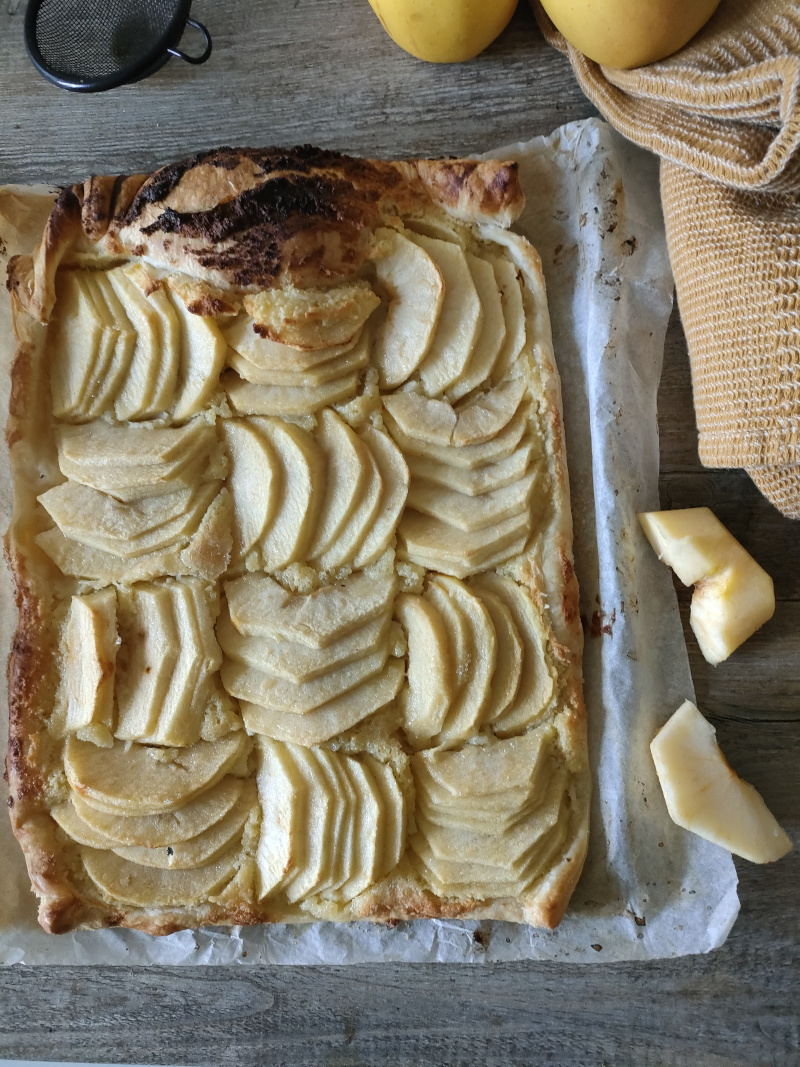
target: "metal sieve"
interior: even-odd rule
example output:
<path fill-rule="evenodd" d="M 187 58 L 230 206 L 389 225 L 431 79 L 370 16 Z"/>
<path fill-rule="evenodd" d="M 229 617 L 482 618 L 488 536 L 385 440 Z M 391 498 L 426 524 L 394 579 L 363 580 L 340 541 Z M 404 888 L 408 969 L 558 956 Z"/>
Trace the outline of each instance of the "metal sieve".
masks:
<path fill-rule="evenodd" d="M 97 92 L 139 80 L 158 70 L 173 55 L 193 64 L 205 63 L 211 53 L 212 43 L 206 27 L 189 17 L 191 0 L 30 0 L 25 17 L 25 43 L 32 62 L 44 77 L 61 88 L 81 92 Z M 187 24 L 202 33 L 205 42 L 203 53 L 194 57 L 177 48 Z"/>

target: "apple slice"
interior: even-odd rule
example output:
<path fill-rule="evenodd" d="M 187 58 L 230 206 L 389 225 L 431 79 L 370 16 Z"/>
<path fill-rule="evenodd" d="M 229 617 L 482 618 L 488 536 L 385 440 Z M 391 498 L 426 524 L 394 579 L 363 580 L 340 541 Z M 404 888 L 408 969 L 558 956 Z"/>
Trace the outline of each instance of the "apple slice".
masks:
<path fill-rule="evenodd" d="M 364 759 L 368 764 L 381 798 L 381 827 L 383 839 L 383 847 L 376 879 L 380 879 L 395 869 L 399 863 L 406 847 L 407 831 L 407 814 L 405 798 L 391 766 L 365 754 Z"/>
<path fill-rule="evenodd" d="M 46 342 L 50 355 L 50 374 L 54 417 L 59 418 L 70 418 L 77 414 L 88 387 L 92 368 L 98 357 L 104 330 L 104 322 L 82 277 L 84 272 L 72 271 L 59 271 L 57 275 L 55 314 L 48 328 Z"/>
<path fill-rule="evenodd" d="M 207 701 L 207 684 L 209 676 L 218 670 L 222 656 L 214 634 L 213 620 L 204 590 L 196 579 L 186 579 L 168 586 L 177 638 L 178 657 L 166 692 L 161 700 L 156 723 L 148 733 L 142 735 L 137 739 L 145 743 L 169 746 L 187 746 L 199 740 Z"/>
<path fill-rule="evenodd" d="M 264 370 L 251 363 L 232 349 L 228 350 L 227 363 L 244 380 L 253 384 L 281 388 L 317 388 L 329 385 L 364 369 L 369 364 L 369 349 L 366 342 L 360 342 L 341 356 L 320 363 L 307 370 L 278 371 L 270 369 Z"/>
<path fill-rule="evenodd" d="M 229 694 L 238 699 L 253 702 L 277 711 L 295 714 L 304 714 L 340 697 L 364 681 L 380 673 L 386 662 L 388 650 L 385 646 L 376 651 L 333 669 L 305 683 L 299 683 L 227 660 L 223 662 L 220 674 L 222 682 Z"/>
<path fill-rule="evenodd" d="M 68 481 L 53 487 L 41 495 L 38 500 L 53 520 L 66 535 L 85 544 L 122 555 L 134 555 L 140 553 L 127 551 L 127 542 L 151 532 L 181 517 L 185 512 L 191 500 L 192 492 L 189 488 L 177 488 L 171 493 L 150 497 L 131 503 L 123 503 L 104 493 L 81 484 Z"/>
<path fill-rule="evenodd" d="M 228 346 L 254 368 L 268 373 L 283 372 L 295 375 L 311 370 L 343 355 L 352 349 L 356 339 L 347 343 L 317 350 L 305 351 L 263 337 L 260 329 L 251 316 L 240 314 L 221 328 Z"/>
<path fill-rule="evenodd" d="M 411 854 L 419 873 L 439 896 L 483 900 L 508 898 L 513 901 L 518 899 L 532 883 L 544 875 L 563 851 L 568 822 L 564 820 L 551 830 L 549 834 L 534 846 L 526 869 L 518 876 L 497 867 L 459 864 L 455 863 L 447 867 L 446 872 L 439 866 L 434 870 L 426 864 L 419 852 Z M 414 846 L 420 840 L 422 849 L 430 847 L 422 835 L 415 835 Z M 444 865 L 448 861 L 437 861 L 439 865 Z"/>
<path fill-rule="evenodd" d="M 507 426 L 519 408 L 527 388 L 524 378 L 515 378 L 479 395 L 458 409 L 457 420 L 452 437 L 452 443 L 457 446 L 476 445 L 492 440 Z"/>
<path fill-rule="evenodd" d="M 415 834 L 410 843 L 422 872 L 439 895 L 475 897 L 479 899 L 490 897 L 519 897 L 531 883 L 552 865 L 553 858 L 563 847 L 569 825 L 568 813 L 561 808 L 550 815 L 551 825 L 538 836 L 529 840 L 523 852 L 515 856 L 505 855 L 497 848 L 502 836 L 491 832 L 474 835 L 466 834 L 466 840 L 472 839 L 472 847 L 463 859 L 445 859 L 437 856 L 430 841 L 421 833 Z"/>
<path fill-rule="evenodd" d="M 758 629 L 773 616 L 775 608 L 773 581 L 707 507 L 660 512 L 643 513 L 638 516 L 645 533 L 658 556 L 673 569 L 683 584 L 695 586 L 691 604 L 690 623 L 706 661 L 715 665 L 723 661 Z"/>
<path fill-rule="evenodd" d="M 389 299 L 388 311 L 382 327 L 378 330 L 373 351 L 373 361 L 379 372 L 381 387 L 393 388 L 407 380 L 421 364 L 431 346 L 444 300 L 444 281 L 435 262 L 421 246 L 393 229 L 376 230 L 375 270 L 379 283 L 387 292 Z"/>
<path fill-rule="evenodd" d="M 228 812 L 203 832 L 190 839 L 179 841 L 171 841 L 165 846 L 157 847 L 112 845 L 112 851 L 117 855 L 132 862 L 143 866 L 168 870 L 186 870 L 198 868 L 213 862 L 240 842 L 245 824 L 251 813 L 256 800 L 256 783 L 249 779 L 244 784 L 241 796 Z"/>
<path fill-rule="evenodd" d="M 257 786 L 263 814 L 260 837 L 256 853 L 256 860 L 259 878 L 257 897 L 261 900 L 285 887 L 303 864 L 306 847 L 304 825 L 307 803 L 306 784 L 286 746 L 265 738 L 259 738 L 257 743 L 260 757 L 257 775 Z"/>
<path fill-rule="evenodd" d="M 473 793 L 480 793 L 480 785 L 476 782 L 474 790 L 470 791 L 468 787 L 454 793 L 435 778 L 424 764 L 414 760 L 414 772 L 418 805 L 425 810 L 429 818 L 444 825 L 484 825 L 495 821 L 497 825 L 507 826 L 515 822 L 521 813 L 527 814 L 530 804 L 530 783 L 505 785 L 499 781 L 494 783 L 495 792 L 480 796 L 479 803 L 470 799 Z"/>
<path fill-rule="evenodd" d="M 301 427 L 275 419 L 264 419 L 255 424 L 266 438 L 280 465 L 280 485 L 278 501 L 274 516 L 267 526 L 260 543 L 264 567 L 268 570 L 276 570 L 298 560 L 305 559 L 306 550 L 314 531 L 319 507 L 319 494 L 315 489 L 323 482 L 325 474 L 324 456 L 311 435 Z"/>
<path fill-rule="evenodd" d="M 527 729 L 539 719 L 548 707 L 555 688 L 553 670 L 547 662 L 543 651 L 552 643 L 547 626 L 539 610 L 527 590 L 509 578 L 485 572 L 470 579 L 468 586 L 480 598 L 486 593 L 494 596 L 507 607 L 523 646 L 521 671 L 516 694 L 504 711 L 495 716 L 493 726 L 496 736 L 507 737 Z"/>
<path fill-rule="evenodd" d="M 85 821 L 78 813 L 71 799 L 70 800 L 51 809 L 50 814 L 53 819 L 70 838 L 80 844 L 96 849 L 112 849 L 118 842 L 95 828 Z"/>
<path fill-rule="evenodd" d="M 180 807 L 217 783 L 247 751 L 249 740 L 242 730 L 216 742 L 201 741 L 187 748 L 165 749 L 118 742 L 110 749 L 103 749 L 70 736 L 67 740 L 64 751 L 64 766 L 68 782 L 74 791 L 86 801 L 106 811 L 137 816 L 172 811 Z"/>
<path fill-rule="evenodd" d="M 314 351 L 352 342 L 381 301 L 365 281 L 354 281 L 328 289 L 300 289 L 287 287 L 244 296 L 244 309 L 252 318 L 261 335 L 275 342 L 306 351 Z"/>
<path fill-rule="evenodd" d="M 334 847 L 332 851 L 330 877 L 327 883 L 319 885 L 319 891 L 325 900 L 335 898 L 337 893 L 352 875 L 356 860 L 356 842 L 355 835 L 357 799 L 351 778 L 347 771 L 348 757 L 342 753 L 320 748 L 316 750 L 318 760 L 325 765 L 330 776 L 335 781 L 340 807 Z"/>
<path fill-rule="evenodd" d="M 196 615 L 195 600 L 189 587 L 183 582 L 168 586 L 172 602 L 173 620 L 177 636 L 178 656 L 167 691 L 159 709 L 157 722 L 152 732 L 144 739 L 147 743 L 175 746 L 189 745 L 199 740 L 204 709 L 195 700 L 201 676 L 206 672 L 207 661 L 204 657 L 200 629 Z M 222 658 L 218 649 L 217 668 Z"/>
<path fill-rule="evenodd" d="M 417 805 L 430 821 L 443 828 L 451 826 L 483 832 L 504 832 L 513 830 L 519 823 L 527 820 L 544 801 L 550 789 L 552 779 L 558 767 L 558 759 L 551 742 L 533 752 L 537 764 L 530 768 L 527 782 L 504 786 L 501 780 L 495 782 L 495 792 L 478 796 L 471 794 L 454 795 L 434 779 L 421 764 L 416 766 L 414 772 L 417 783 Z"/>
<path fill-rule="evenodd" d="M 531 516 L 525 509 L 514 516 L 494 525 L 472 532 L 463 531 L 433 516 L 428 516 L 407 508 L 398 529 L 398 541 L 401 557 L 432 570 L 437 570 L 461 579 L 510 559 L 524 547 L 531 525 Z"/>
<path fill-rule="evenodd" d="M 375 562 L 383 555 L 394 535 L 407 498 L 409 486 L 409 471 L 402 454 L 389 436 L 372 425 L 368 425 L 359 435 L 369 448 L 377 467 L 382 487 L 376 518 L 359 547 L 352 562 L 356 568 L 364 568 Z"/>
<path fill-rule="evenodd" d="M 163 467 L 171 472 L 199 452 L 209 452 L 216 440 L 214 428 L 200 419 L 178 428 L 149 425 L 116 426 L 105 422 L 98 422 L 87 425 L 57 427 L 58 454 L 75 465 L 112 468 L 125 467 L 153 467 L 156 472 Z"/>
<path fill-rule="evenodd" d="M 476 832 L 487 832 L 502 834 L 510 831 L 522 821 L 528 818 L 535 806 L 525 797 L 513 804 L 497 809 L 491 804 L 481 803 L 479 807 L 471 803 L 455 802 L 448 805 L 441 805 L 433 801 L 427 793 L 417 793 L 415 810 L 425 816 L 429 823 L 445 830 L 451 828 Z"/>
<path fill-rule="evenodd" d="M 522 477 L 531 465 L 538 448 L 534 441 L 528 439 L 523 441 L 511 455 L 505 459 L 474 470 L 449 465 L 437 460 L 408 454 L 406 459 L 413 482 L 438 486 L 470 496 L 478 497 L 486 493 L 503 488 Z"/>
<path fill-rule="evenodd" d="M 367 470 L 366 483 L 355 508 L 325 551 L 313 561 L 321 570 L 335 571 L 352 561 L 369 534 L 379 514 L 381 499 L 384 492 L 384 485 L 376 458 L 364 440 L 360 442 L 365 445 L 363 457 Z"/>
<path fill-rule="evenodd" d="M 82 823 L 110 842 L 106 847 L 120 846 L 165 847 L 175 842 L 188 840 L 201 834 L 225 816 L 242 796 L 246 780 L 229 775 L 173 812 L 137 816 L 100 810 L 73 792 L 69 803 Z"/>
<path fill-rule="evenodd" d="M 54 527 L 36 536 L 36 543 L 64 574 L 72 577 L 127 584 L 131 582 L 148 580 L 164 574 L 184 573 L 180 567 L 180 545 L 159 552 L 155 552 L 133 559 L 123 559 L 115 555 L 85 546 L 67 538 L 58 528 Z"/>
<path fill-rule="evenodd" d="M 165 575 L 197 575 L 213 582 L 224 572 L 229 562 L 232 510 L 228 491 L 224 488 L 217 492 L 216 484 L 202 485 L 188 512 L 178 518 L 167 537 L 166 527 L 153 531 L 157 540 L 163 536 L 169 546 L 158 550 L 143 546 L 144 537 L 134 540 L 123 537 L 115 544 L 115 553 L 91 547 L 69 539 L 56 526 L 35 536 L 36 543 L 56 564 L 65 575 L 127 585 Z M 144 554 L 120 556 L 122 551 Z"/>
<path fill-rule="evenodd" d="M 247 575 L 227 583 L 225 589 L 231 620 L 240 633 L 249 636 L 280 637 L 319 649 L 326 648 L 390 609 L 396 587 L 396 578 L 378 579 L 360 573 L 351 576 L 343 583 L 323 587 L 310 594 L 293 594 L 288 592 L 273 579 L 264 575 Z"/>
<path fill-rule="evenodd" d="M 319 558 L 329 548 L 353 513 L 364 493 L 371 469 L 365 445 L 343 419 L 332 410 L 326 408 L 320 413 L 317 441 L 325 456 L 326 462 L 325 488 L 315 535 L 308 551 L 312 560 Z"/>
<path fill-rule="evenodd" d="M 477 497 L 467 496 L 458 491 L 430 485 L 415 479 L 408 494 L 408 503 L 410 507 L 421 513 L 436 517 L 449 525 L 469 533 L 497 525 L 522 513 L 530 513 L 530 502 L 539 472 L 535 468 L 515 482 L 498 489 L 487 492 Z"/>
<path fill-rule="evenodd" d="M 776 821 L 759 793 L 750 785 L 738 777 L 728 764 L 717 743 L 714 728 L 691 702 L 685 701 L 655 736 L 650 747 L 670 817 L 678 825 L 750 861 L 761 864 L 778 860 L 792 849 L 792 842 Z"/>
<path fill-rule="evenodd" d="M 447 401 L 432 399 L 414 392 L 399 392 L 382 398 L 384 407 L 390 414 L 395 423 L 406 436 L 415 440 L 445 446 L 450 444 L 457 420 L 456 412 Z"/>
<path fill-rule="evenodd" d="M 131 559 L 180 543 L 185 544 L 200 528 L 217 503 L 227 497 L 227 491 L 219 489 L 219 483 L 215 482 L 202 483 L 193 491 L 184 510 L 173 519 L 161 521 L 161 513 L 154 507 L 148 510 L 158 521 L 152 528 L 130 536 L 126 549 L 122 533 L 117 539 L 113 549 L 115 553 Z M 152 501 L 163 500 L 168 501 L 173 494 L 165 494 L 160 497 L 147 498 Z M 176 490 L 176 498 L 183 490 Z M 109 547 L 114 542 L 110 538 Z M 166 507 L 163 514 L 167 513 Z"/>
<path fill-rule="evenodd" d="M 337 895 L 342 900 L 349 901 L 361 893 L 376 880 L 383 848 L 381 810 L 382 795 L 377 786 L 371 770 L 371 761 L 347 757 L 344 766 L 350 777 L 356 797 L 354 836 L 355 840 L 355 864 L 351 876 L 340 888 Z"/>
<path fill-rule="evenodd" d="M 345 821 L 341 828 L 341 850 L 343 854 L 340 861 L 335 866 L 335 879 L 324 893 L 326 899 L 340 902 L 349 898 L 343 896 L 344 891 L 354 878 L 358 877 L 361 855 L 362 799 L 358 774 L 353 771 L 353 759 L 337 751 L 334 756 L 340 789 L 347 795 Z"/>
<path fill-rule="evenodd" d="M 478 595 L 488 612 L 497 638 L 497 664 L 492 676 L 490 700 L 485 718 L 488 723 L 492 723 L 508 709 L 518 692 L 523 668 L 523 644 L 517 627 L 508 606 L 487 590 L 481 590 Z"/>
<path fill-rule="evenodd" d="M 302 831 L 305 835 L 304 864 L 297 871 L 287 888 L 286 895 L 289 903 L 295 903 L 318 891 L 319 885 L 329 877 L 329 840 L 337 814 L 337 806 L 330 779 L 317 758 L 316 752 L 299 745 L 286 745 L 287 758 L 291 759 L 303 781 L 306 804 L 306 816 Z"/>
<path fill-rule="evenodd" d="M 432 443 L 406 434 L 388 409 L 384 408 L 386 428 L 405 455 L 412 454 L 424 458 L 428 457 L 445 464 L 472 470 L 506 459 L 516 450 L 528 427 L 528 414 L 525 405 L 521 405 L 508 423 L 491 439 L 478 444 L 465 444 L 455 448 L 450 444 Z"/>
<path fill-rule="evenodd" d="M 279 488 L 283 477 L 276 453 L 263 434 L 248 419 L 222 419 L 221 424 L 222 438 L 227 448 L 231 463 L 227 483 L 233 502 L 233 556 L 235 560 L 243 559 L 260 539 L 275 515 L 279 498 Z"/>
<path fill-rule="evenodd" d="M 229 566 L 232 541 L 231 531 L 232 525 L 232 503 L 230 494 L 226 488 L 222 487 L 211 500 L 205 512 L 191 533 L 188 543 L 180 552 L 178 567 L 160 573 L 180 575 L 195 575 L 214 583 Z"/>
<path fill-rule="evenodd" d="M 563 841 L 568 825 L 564 807 L 567 802 L 566 779 L 555 752 L 555 729 L 547 727 L 507 741 L 490 741 L 449 751 L 437 748 L 412 756 L 411 764 L 415 782 L 418 832 L 409 841 L 416 866 L 438 894 L 477 896 L 518 896 L 540 872 Z"/>
<path fill-rule="evenodd" d="M 91 417 L 97 395 L 104 377 L 113 361 L 118 337 L 113 316 L 101 289 L 97 283 L 95 272 L 82 272 L 82 284 L 90 298 L 102 330 L 99 347 L 92 352 L 91 361 L 86 364 L 85 385 L 81 401 L 74 414 L 85 419 Z"/>
<path fill-rule="evenodd" d="M 526 337 L 525 311 L 517 268 L 509 259 L 498 257 L 488 257 L 492 264 L 502 297 L 505 326 L 505 338 L 493 369 L 494 380 L 501 380 L 509 371 L 525 345 Z"/>
<path fill-rule="evenodd" d="M 178 632 L 176 627 L 172 597 L 168 586 L 137 586 L 125 593 L 120 592 L 120 625 L 122 644 L 117 682 L 118 719 L 115 735 L 122 740 L 138 740 L 150 737 L 156 729 L 162 705 L 167 695 L 179 655 Z"/>
<path fill-rule="evenodd" d="M 459 682 L 442 728 L 434 740 L 436 744 L 447 745 L 468 739 L 477 733 L 490 702 L 491 684 L 497 661 L 497 638 L 488 612 L 480 600 L 471 594 L 461 582 L 454 578 L 438 575 L 430 579 L 425 595 L 441 613 L 455 656 L 455 673 Z"/>
<path fill-rule="evenodd" d="M 107 322 L 101 353 L 90 379 L 90 386 L 80 411 L 86 418 L 95 419 L 113 409 L 115 398 L 125 379 L 136 345 L 136 334 L 114 289 L 105 271 L 95 271 L 88 275 L 95 303 Z"/>
<path fill-rule="evenodd" d="M 381 673 L 370 678 L 328 703 L 303 714 L 280 711 L 244 701 L 240 705 L 245 726 L 248 732 L 265 735 L 282 741 L 314 746 L 329 741 L 355 726 L 388 704 L 397 696 L 405 677 L 404 662 L 397 659 L 390 659 Z"/>
<path fill-rule="evenodd" d="M 458 828 L 451 826 L 444 828 L 431 822 L 422 814 L 417 819 L 417 826 L 429 842 L 433 856 L 440 860 L 472 863 L 478 865 L 490 865 L 518 877 L 527 864 L 533 846 L 555 826 L 559 816 L 564 789 L 562 777 L 558 775 L 553 780 L 547 801 L 525 819 L 503 833 L 494 833 L 491 827 Z"/>
<path fill-rule="evenodd" d="M 154 385 L 153 404 L 156 412 L 168 412 L 173 405 L 181 358 L 181 328 L 176 311 L 158 277 L 142 262 L 136 262 L 120 269 L 139 291 L 158 316 L 157 330 L 160 340 L 160 346 L 157 354 L 161 359 Z"/>
<path fill-rule="evenodd" d="M 234 348 L 227 348 L 227 363 L 244 379 L 257 385 L 293 386 L 298 387 L 317 387 L 326 385 L 364 369 L 369 362 L 371 347 L 371 331 L 366 326 L 348 346 L 340 345 L 314 353 L 301 353 L 297 349 L 287 348 L 293 355 L 293 359 L 277 359 L 265 366 L 248 359 Z M 306 366 L 307 360 L 297 358 L 314 354 L 315 360 Z M 332 356 L 322 358 L 332 351 Z"/>
<path fill-rule="evenodd" d="M 489 379 L 504 342 L 506 333 L 502 299 L 491 263 L 467 251 L 466 257 L 470 273 L 476 289 L 483 314 L 482 326 L 474 344 L 472 354 L 460 377 L 447 390 L 448 399 L 454 402 L 484 383 Z"/>
<path fill-rule="evenodd" d="M 86 872 L 98 888 L 109 898 L 133 905 L 148 908 L 160 908 L 186 906 L 206 899 L 218 892 L 235 875 L 241 850 L 234 849 L 215 862 L 189 870 L 163 870 L 139 865 L 109 852 L 83 848 L 81 855 Z"/>
<path fill-rule="evenodd" d="M 127 319 L 135 331 L 137 339 L 135 348 L 127 374 L 115 399 L 115 414 L 120 421 L 148 418 L 156 415 L 162 410 L 157 392 L 164 384 L 163 321 L 158 308 L 152 305 L 121 267 L 108 272 L 108 277 L 123 308 Z"/>
<path fill-rule="evenodd" d="M 324 782 L 331 795 L 331 806 L 322 844 L 322 861 L 320 873 L 314 889 L 315 896 L 325 894 L 344 881 L 344 873 L 341 855 L 345 825 L 345 821 L 348 817 L 349 794 L 346 795 L 345 776 L 340 768 L 345 758 L 341 753 L 318 747 L 313 749 L 318 774 Z"/>
<path fill-rule="evenodd" d="M 171 416 L 177 421 L 183 421 L 203 410 L 218 387 L 227 352 L 227 343 L 214 319 L 190 312 L 182 293 L 182 287 L 169 285 L 165 294 L 175 314 L 179 330 L 179 358 L 175 386 L 175 397 Z"/>
<path fill-rule="evenodd" d="M 240 635 L 233 626 L 227 613 L 223 613 L 217 624 L 217 633 L 220 645 L 226 656 L 236 662 L 300 684 L 310 681 L 335 668 L 344 665 L 373 652 L 386 642 L 389 621 L 387 616 L 377 618 L 323 649 L 316 649 L 302 643 L 268 636 L 251 637 Z"/>
<path fill-rule="evenodd" d="M 196 493 L 187 488 L 122 504 L 109 495 L 73 482 L 66 482 L 47 491 L 39 499 L 63 534 L 87 546 L 128 560 L 169 546 L 191 535 L 217 493 L 217 485 L 213 483 L 201 485 Z"/>
<path fill-rule="evenodd" d="M 422 597 L 409 593 L 402 593 L 395 602 L 395 615 L 407 635 L 408 649 L 408 683 L 401 693 L 400 706 L 403 713 L 403 729 L 413 748 L 424 747 L 442 728 L 455 690 L 455 670 L 446 628 L 441 615 L 432 603 Z"/>
<path fill-rule="evenodd" d="M 423 767 L 438 784 L 455 798 L 479 797 L 482 806 L 492 794 L 501 794 L 513 788 L 519 789 L 524 797 L 529 796 L 543 770 L 543 761 L 552 760 L 556 737 L 554 727 L 548 726 L 507 740 L 490 742 L 484 745 L 467 745 L 457 750 L 432 749 L 412 756 L 412 768 L 415 774 Z"/>
<path fill-rule="evenodd" d="M 202 582 L 194 578 L 187 577 L 175 585 L 185 595 L 187 620 L 191 623 L 193 635 L 192 640 L 200 651 L 200 668 L 192 698 L 193 715 L 203 712 L 203 725 L 209 705 L 230 704 L 220 682 L 217 674 L 222 662 L 222 652 L 217 639 L 215 624 L 218 611 L 218 601 L 215 596 L 210 597 Z M 234 713 L 230 721 L 238 723 L 238 718 Z M 231 724 L 230 729 L 239 728 Z"/>
<path fill-rule="evenodd" d="M 116 622 L 116 591 L 111 587 L 82 596 L 73 596 L 62 639 L 63 673 L 63 689 L 66 702 L 65 731 L 86 731 L 88 727 L 96 740 L 110 745 L 113 725 L 113 709 L 115 670 L 118 640 Z"/>
<path fill-rule="evenodd" d="M 428 353 L 419 367 L 419 376 L 424 390 L 430 397 L 439 395 L 459 381 L 471 357 L 482 328 L 483 311 L 464 251 L 456 244 L 416 233 L 410 236 L 431 258 L 438 267 L 444 282 L 445 294 L 435 334 Z"/>
<path fill-rule="evenodd" d="M 239 415 L 258 415 L 287 416 L 312 414 L 325 407 L 351 399 L 357 391 L 360 378 L 360 373 L 349 373 L 332 381 L 319 385 L 286 386 L 257 385 L 243 380 L 236 374 L 229 372 L 222 375 L 221 383 L 227 394 L 232 410 Z"/>
<path fill-rule="evenodd" d="M 209 453 L 197 452 L 186 459 L 170 465 L 164 464 L 161 468 L 150 465 L 109 467 L 89 463 L 78 464 L 60 455 L 59 464 L 63 474 L 70 480 L 100 491 L 114 497 L 124 503 L 135 503 L 146 497 L 163 495 L 185 488 L 195 486 L 202 481 L 209 464 Z M 129 445 L 133 448 L 134 442 L 130 441 Z M 93 427 L 99 423 L 90 423 Z"/>

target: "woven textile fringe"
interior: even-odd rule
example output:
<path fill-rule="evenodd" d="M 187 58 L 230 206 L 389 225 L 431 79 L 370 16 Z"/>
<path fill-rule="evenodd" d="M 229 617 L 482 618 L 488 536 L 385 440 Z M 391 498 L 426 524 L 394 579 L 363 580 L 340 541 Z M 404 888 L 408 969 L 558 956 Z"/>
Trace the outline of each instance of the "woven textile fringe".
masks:
<path fill-rule="evenodd" d="M 800 519 L 800 5 L 792 0 L 724 0 L 706 27 L 682 50 L 662 62 L 627 71 L 602 68 L 566 43 L 535 0 L 536 15 L 549 42 L 567 54 L 582 88 L 605 117 L 631 140 L 662 156 L 661 189 L 669 248 L 690 356 L 701 460 L 708 467 L 745 467 L 760 490 L 786 515 Z"/>

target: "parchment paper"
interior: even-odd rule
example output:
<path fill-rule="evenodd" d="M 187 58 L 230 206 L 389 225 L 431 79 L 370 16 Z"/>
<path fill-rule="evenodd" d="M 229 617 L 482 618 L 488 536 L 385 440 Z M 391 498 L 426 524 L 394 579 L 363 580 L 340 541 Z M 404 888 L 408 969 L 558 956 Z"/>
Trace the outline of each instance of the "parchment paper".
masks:
<path fill-rule="evenodd" d="M 554 933 L 500 922 L 414 921 L 391 928 L 369 924 L 322 924 L 182 932 L 159 939 L 133 931 L 87 931 L 53 937 L 39 930 L 24 864 L 6 819 L 0 820 L 0 960 L 5 963 L 138 964 L 258 963 L 335 964 L 384 961 L 459 962 L 541 958 L 592 963 L 704 953 L 722 944 L 738 913 L 735 870 L 729 853 L 675 826 L 668 817 L 647 747 L 656 730 L 693 690 L 675 595 L 668 569 L 658 562 L 638 527 L 635 512 L 659 507 L 656 400 L 673 287 L 661 219 L 656 160 L 623 140 L 608 124 L 593 119 L 560 128 L 549 137 L 500 148 L 489 155 L 519 160 L 528 206 L 518 225 L 539 250 L 544 264 L 557 360 L 562 378 L 581 608 L 586 624 L 585 683 L 594 789 L 589 859 L 565 920 Z M 3 573 L 0 595 L 0 647 L 9 648 L 15 617 L 8 576 Z M 0 319 L 1 401 L 7 406 L 10 329 L 5 308 Z M 8 524 L 11 505 L 5 452 L 0 479 L 3 528 Z M 2 705 L 0 743 L 5 751 L 6 708 Z M 0 232 L 7 248 L 13 254 L 13 236 Z"/>

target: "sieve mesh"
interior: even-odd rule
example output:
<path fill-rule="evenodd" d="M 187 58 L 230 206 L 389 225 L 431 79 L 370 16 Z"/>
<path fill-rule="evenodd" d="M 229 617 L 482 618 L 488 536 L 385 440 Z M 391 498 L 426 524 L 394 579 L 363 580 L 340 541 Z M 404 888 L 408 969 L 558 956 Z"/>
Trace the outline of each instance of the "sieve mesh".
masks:
<path fill-rule="evenodd" d="M 211 39 L 205 27 L 189 17 L 191 0 L 29 0 L 25 24 L 26 45 L 33 63 L 45 77 L 63 88 L 90 92 L 114 87 L 146 76 L 164 64 L 171 54 L 193 64 L 203 63 L 211 53 Z M 177 47 L 186 24 L 193 26 L 204 36 L 205 48 L 201 55 L 188 55 Z"/>
<path fill-rule="evenodd" d="M 60 78 L 85 80 L 111 75 L 126 69 L 142 61 L 172 25 L 182 6 L 180 0 L 84 0 L 45 0 L 38 9 L 35 27 L 36 43 L 47 66 Z"/>

